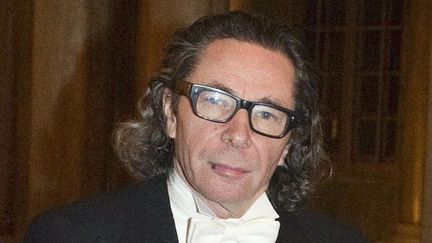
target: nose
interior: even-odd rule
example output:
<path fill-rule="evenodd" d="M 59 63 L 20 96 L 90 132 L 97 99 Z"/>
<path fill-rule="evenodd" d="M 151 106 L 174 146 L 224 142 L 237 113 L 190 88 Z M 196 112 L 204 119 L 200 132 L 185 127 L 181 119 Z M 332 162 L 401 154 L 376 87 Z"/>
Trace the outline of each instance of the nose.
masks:
<path fill-rule="evenodd" d="M 252 131 L 249 124 L 249 119 L 247 110 L 240 109 L 230 121 L 224 124 L 226 127 L 221 136 L 221 140 L 225 143 L 227 143 L 231 146 L 235 148 L 243 149 L 249 147 L 251 144 L 251 135 Z"/>

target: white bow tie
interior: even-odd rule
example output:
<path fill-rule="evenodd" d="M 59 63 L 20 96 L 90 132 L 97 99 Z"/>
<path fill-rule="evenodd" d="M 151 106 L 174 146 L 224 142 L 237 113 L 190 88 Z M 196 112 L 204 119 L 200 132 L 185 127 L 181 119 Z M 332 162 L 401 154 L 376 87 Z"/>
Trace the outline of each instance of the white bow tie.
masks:
<path fill-rule="evenodd" d="M 262 218 L 241 222 L 233 222 L 228 220 L 216 219 L 194 218 L 190 218 L 190 226 L 187 238 L 187 243 L 262 243 L 274 243 L 277 237 L 280 225 L 280 223 L 272 218 Z"/>

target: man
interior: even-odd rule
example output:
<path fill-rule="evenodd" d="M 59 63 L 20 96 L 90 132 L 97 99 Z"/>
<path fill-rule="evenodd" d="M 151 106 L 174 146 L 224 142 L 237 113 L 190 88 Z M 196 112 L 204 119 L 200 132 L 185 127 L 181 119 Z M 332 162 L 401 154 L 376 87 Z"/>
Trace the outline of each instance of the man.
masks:
<path fill-rule="evenodd" d="M 116 150 L 120 158 L 137 177 L 146 178 L 145 182 L 121 191 L 83 201 L 43 214 L 30 225 L 25 242 L 182 242 L 194 243 L 209 242 L 366 242 L 360 234 L 333 220 L 305 210 L 302 205 L 327 164 L 322 147 L 316 80 L 309 64 L 305 59 L 302 45 L 287 26 L 241 13 L 228 14 L 204 17 L 189 27 L 177 33 L 167 47 L 161 71 L 151 80 L 149 89 L 140 103 L 140 120 L 121 124 L 116 133 Z"/>

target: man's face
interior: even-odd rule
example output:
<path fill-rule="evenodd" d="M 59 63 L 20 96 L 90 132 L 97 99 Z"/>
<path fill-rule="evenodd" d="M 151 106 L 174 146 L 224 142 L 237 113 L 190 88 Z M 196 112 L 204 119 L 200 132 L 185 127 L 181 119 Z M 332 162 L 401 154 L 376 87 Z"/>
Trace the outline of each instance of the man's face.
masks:
<path fill-rule="evenodd" d="M 276 166 L 282 163 L 286 154 L 288 135 L 280 139 L 271 138 L 258 134 L 250 129 L 247 110 L 241 109 L 228 123 L 217 123 L 205 120 L 194 115 L 189 100 L 184 96 L 180 96 L 177 115 L 173 115 L 169 106 L 169 102 L 165 102 L 165 112 L 167 116 L 167 133 L 175 141 L 174 167 L 180 176 L 209 204 L 216 204 L 230 211 L 244 213 L 250 206 L 267 188 Z M 222 88 L 243 99 L 250 101 L 272 102 L 289 109 L 294 110 L 294 68 L 290 60 L 278 52 L 272 51 L 255 44 L 241 42 L 231 39 L 213 41 L 204 51 L 195 69 L 187 79 L 188 82 Z"/>

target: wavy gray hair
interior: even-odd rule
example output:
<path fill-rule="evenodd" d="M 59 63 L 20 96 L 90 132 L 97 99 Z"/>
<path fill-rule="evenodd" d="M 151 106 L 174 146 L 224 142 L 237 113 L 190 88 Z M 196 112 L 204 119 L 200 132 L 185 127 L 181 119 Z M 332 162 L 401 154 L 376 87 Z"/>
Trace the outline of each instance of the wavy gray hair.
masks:
<path fill-rule="evenodd" d="M 209 43 L 219 39 L 229 38 L 259 45 L 270 50 L 278 51 L 283 54 L 293 62 L 295 69 L 295 109 L 303 114 L 304 118 L 298 127 L 290 131 L 289 150 L 283 165 L 278 167 L 273 175 L 267 192 L 271 201 L 276 208 L 294 211 L 306 198 L 315 187 L 318 181 L 330 172 L 330 167 L 323 149 L 322 134 L 318 105 L 317 80 L 311 65 L 306 59 L 304 47 L 287 25 L 275 22 L 263 17 L 256 17 L 240 12 L 232 12 L 227 14 L 207 16 L 200 19 L 187 28 L 177 31 L 165 50 L 165 57 L 162 63 L 161 71 L 151 79 L 148 89 L 139 102 L 139 119 L 122 123 L 116 129 L 114 146 L 117 154 L 120 159 L 133 175 L 139 178 L 164 174 L 165 176 L 173 167 L 173 162 L 174 147 L 173 142 L 165 133 L 166 118 L 163 111 L 163 95 L 166 89 L 172 90 L 176 81 L 185 80 L 192 72 L 202 52 Z M 178 96 L 173 92 L 173 108 L 175 113 Z"/>

